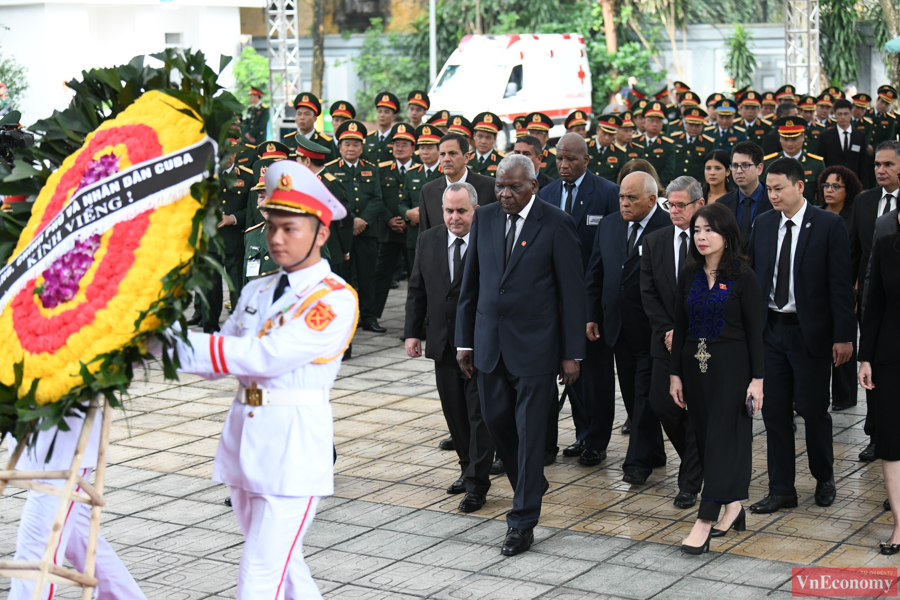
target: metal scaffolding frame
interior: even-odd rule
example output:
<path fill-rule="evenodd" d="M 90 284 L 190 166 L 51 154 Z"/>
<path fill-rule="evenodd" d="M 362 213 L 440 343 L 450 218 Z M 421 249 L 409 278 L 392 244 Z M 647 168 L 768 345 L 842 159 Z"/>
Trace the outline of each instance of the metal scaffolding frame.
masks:
<path fill-rule="evenodd" d="M 809 94 L 815 96 L 820 92 L 820 66 L 819 55 L 820 33 L 820 13 L 818 0 L 785 0 L 785 82 L 796 86 L 798 90 L 804 90 Z"/>
<path fill-rule="evenodd" d="M 300 90 L 301 67 L 299 59 L 299 19 L 298 0 L 268 0 L 266 9 L 267 27 L 267 57 L 269 65 L 269 88 L 271 93 L 270 122 L 274 133 L 284 120 L 286 110 L 292 106 L 293 99 Z"/>

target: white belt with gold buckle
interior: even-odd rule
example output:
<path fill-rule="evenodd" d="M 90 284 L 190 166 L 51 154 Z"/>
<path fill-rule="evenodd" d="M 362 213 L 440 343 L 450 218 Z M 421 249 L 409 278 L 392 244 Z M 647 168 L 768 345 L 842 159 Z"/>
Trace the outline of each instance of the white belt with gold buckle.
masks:
<path fill-rule="evenodd" d="M 325 389 L 262 389 L 254 387 L 246 388 L 242 386 L 238 393 L 238 401 L 242 404 L 255 407 L 275 405 L 314 406 L 329 404 L 329 391 Z"/>

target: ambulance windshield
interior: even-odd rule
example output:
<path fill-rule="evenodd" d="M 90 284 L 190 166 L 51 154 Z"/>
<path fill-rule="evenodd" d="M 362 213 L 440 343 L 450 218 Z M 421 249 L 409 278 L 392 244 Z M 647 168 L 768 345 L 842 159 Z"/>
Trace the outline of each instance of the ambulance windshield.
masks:
<path fill-rule="evenodd" d="M 430 92 L 434 94 L 442 91 L 459 90 L 466 90 L 470 91 L 479 90 L 483 91 L 487 88 L 495 88 L 504 83 L 502 78 L 506 75 L 507 69 L 506 65 L 479 63 L 465 63 L 467 64 L 446 65 L 444 71 Z"/>

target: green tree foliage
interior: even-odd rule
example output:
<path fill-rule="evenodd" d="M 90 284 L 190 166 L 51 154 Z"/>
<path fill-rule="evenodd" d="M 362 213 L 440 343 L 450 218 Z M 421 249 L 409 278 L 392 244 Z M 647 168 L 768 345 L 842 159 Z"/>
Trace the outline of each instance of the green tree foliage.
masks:
<path fill-rule="evenodd" d="M 857 0 L 826 0 L 819 6 L 822 13 L 822 23 L 821 27 L 823 36 L 820 43 L 820 54 L 823 67 L 832 85 L 842 87 L 856 80 L 860 67 L 858 51 L 863 42 L 860 25 L 860 15 L 857 10 Z"/>
<path fill-rule="evenodd" d="M 269 77 L 268 61 L 251 46 L 245 46 L 242 51 L 240 57 L 233 66 L 233 74 L 235 82 L 233 93 L 245 106 L 249 106 L 249 93 L 251 85 L 265 91 L 265 102 L 270 104 L 270 93 L 268 89 Z"/>
<path fill-rule="evenodd" d="M 730 77 L 734 80 L 734 88 L 739 89 L 752 84 L 752 75 L 757 67 L 757 62 L 751 48 L 752 35 L 741 24 L 734 24 L 734 34 L 727 39 L 728 49 L 725 68 Z"/>

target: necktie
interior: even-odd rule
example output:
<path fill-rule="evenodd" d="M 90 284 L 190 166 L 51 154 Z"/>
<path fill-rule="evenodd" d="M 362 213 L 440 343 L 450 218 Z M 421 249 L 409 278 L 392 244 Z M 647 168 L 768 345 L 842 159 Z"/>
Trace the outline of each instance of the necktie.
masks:
<path fill-rule="evenodd" d="M 508 217 L 510 225 L 509 230 L 506 235 L 505 244 L 505 264 L 508 264 L 511 255 L 515 240 L 516 230 L 516 223 L 519 218 L 519 214 L 510 214 Z"/>
<path fill-rule="evenodd" d="M 891 202 L 893 198 L 894 197 L 890 194 L 885 194 L 884 198 L 885 202 L 885 205 L 883 210 L 882 215 L 887 214 L 891 209 Z"/>
<path fill-rule="evenodd" d="M 405 166 L 401 166 L 400 168 L 400 172 L 401 176 L 405 176 L 406 171 L 406 167 Z"/>
<path fill-rule="evenodd" d="M 742 243 L 746 243 L 749 239 L 751 219 L 751 211 L 752 197 L 746 196 L 744 200 L 741 229 L 741 233 Z"/>
<path fill-rule="evenodd" d="M 462 277 L 462 260 L 461 249 L 464 242 L 463 238 L 458 237 L 454 243 L 455 247 L 453 253 L 453 271 L 452 282 L 455 283 Z"/>
<path fill-rule="evenodd" d="M 686 260 L 689 240 L 686 232 L 682 231 L 680 235 L 681 243 L 679 250 L 679 257 L 678 270 L 683 270 Z"/>
<path fill-rule="evenodd" d="M 605 154 L 606 147 L 600 147 L 600 156 L 604 156 Z"/>
<path fill-rule="evenodd" d="M 845 131 L 843 132 L 844 136 L 844 141 L 843 150 L 846 154 L 849 148 L 849 132 Z"/>
<path fill-rule="evenodd" d="M 575 187 L 575 183 L 564 183 L 566 190 L 565 211 L 569 214 L 571 214 L 573 205 L 573 191 Z"/>
<path fill-rule="evenodd" d="M 483 166 L 485 162 L 485 158 L 481 156 L 479 156 L 478 161 L 480 163 L 478 164 Z"/>
<path fill-rule="evenodd" d="M 431 169 L 425 169 L 425 178 L 428 179 L 426 178 L 430 177 Z"/>
<path fill-rule="evenodd" d="M 788 302 L 791 265 L 792 228 L 793 222 L 788 220 L 785 224 L 786 229 L 778 262 L 778 272 L 774 298 L 776 306 L 781 310 Z"/>
<path fill-rule="evenodd" d="M 627 255 L 631 254 L 635 246 L 639 230 L 641 226 L 639 222 L 635 222 L 632 226 L 632 230 L 630 235 L 627 241 Z"/>
<path fill-rule="evenodd" d="M 289 287 L 289 282 L 287 273 L 282 273 L 273 295 L 273 304 L 279 300 L 280 298 Z"/>

